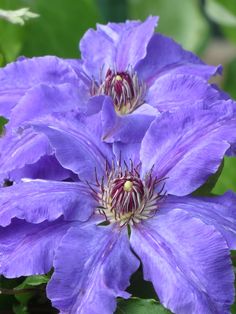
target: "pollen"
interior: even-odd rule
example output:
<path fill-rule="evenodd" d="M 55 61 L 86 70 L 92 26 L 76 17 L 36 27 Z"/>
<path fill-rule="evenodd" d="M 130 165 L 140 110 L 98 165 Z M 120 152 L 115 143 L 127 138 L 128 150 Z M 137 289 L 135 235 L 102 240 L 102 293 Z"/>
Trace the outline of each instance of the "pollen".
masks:
<path fill-rule="evenodd" d="M 122 81 L 122 77 L 120 75 L 116 75 L 115 80 L 118 81 Z"/>
<path fill-rule="evenodd" d="M 133 182 L 128 180 L 124 183 L 123 189 L 125 190 L 123 191 L 130 192 L 132 190 L 133 186 Z"/>

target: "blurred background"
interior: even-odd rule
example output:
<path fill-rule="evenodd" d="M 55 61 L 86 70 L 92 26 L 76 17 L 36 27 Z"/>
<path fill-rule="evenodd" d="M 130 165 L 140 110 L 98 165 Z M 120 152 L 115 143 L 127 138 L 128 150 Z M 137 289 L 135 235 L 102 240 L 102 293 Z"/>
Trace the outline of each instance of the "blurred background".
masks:
<path fill-rule="evenodd" d="M 107 23 L 108 21 L 121 22 L 127 19 L 144 19 L 149 15 L 159 15 L 160 19 L 157 31 L 172 37 L 181 44 L 185 49 L 192 50 L 208 63 L 213 64 L 222 64 L 224 68 L 223 76 L 216 79 L 217 84 L 236 99 L 236 0 L 0 0 L 0 9 L 9 10 L 15 10 L 27 6 L 32 12 L 37 13 L 39 17 L 30 19 L 23 25 L 15 24 L 5 19 L 0 19 L 0 67 L 23 55 L 28 57 L 46 55 L 55 55 L 67 58 L 80 58 L 78 44 L 84 32 L 91 27 L 95 27 L 96 23 Z M 225 158 L 223 170 L 213 192 L 220 195 L 229 189 L 236 191 L 236 158 Z M 22 311 L 16 309 L 15 313 L 27 313 Z M 4 302 L 13 302 L 6 298 Z M 0 313 L 3 313 L 1 309 L 2 299 L 0 305 Z M 42 307 L 39 312 L 43 313 Z"/>

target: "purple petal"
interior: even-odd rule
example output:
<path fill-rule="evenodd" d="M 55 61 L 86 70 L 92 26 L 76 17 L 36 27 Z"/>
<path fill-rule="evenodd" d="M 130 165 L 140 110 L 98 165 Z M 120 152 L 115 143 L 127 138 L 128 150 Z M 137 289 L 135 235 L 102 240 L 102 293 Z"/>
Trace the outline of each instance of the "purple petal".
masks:
<path fill-rule="evenodd" d="M 123 71 L 127 69 L 130 65 L 134 67 L 139 61 L 145 57 L 147 50 L 147 46 L 154 32 L 154 30 L 157 25 L 158 17 L 148 17 L 145 22 L 141 23 L 134 27 L 133 27 L 121 32 L 117 48 L 116 63 L 118 71 Z"/>
<path fill-rule="evenodd" d="M 16 106 L 13 110 L 11 120 L 7 125 L 7 131 L 5 136 L 1 139 L 0 144 L 1 157 L 0 168 L 0 173 L 7 173 L 13 170 L 21 168 L 28 164 L 32 164 L 38 161 L 44 155 L 52 154 L 53 152 L 46 137 L 42 134 L 38 134 L 30 128 L 26 129 L 19 129 L 15 132 L 15 126 L 30 119 L 35 120 L 40 119 L 40 116 L 46 116 L 49 114 L 64 112 L 60 118 L 61 119 L 65 119 L 64 114 L 67 114 L 67 119 L 71 119 L 71 115 L 74 115 L 80 111 L 85 109 L 82 104 L 76 88 L 68 84 L 57 86 L 51 86 L 39 85 L 27 93 Z M 88 123 L 92 124 L 93 128 L 96 125 L 102 125 L 99 121 L 91 123 L 91 118 L 88 116 Z M 92 103 L 95 104 L 95 99 L 93 99 Z M 99 134 L 103 134 L 101 130 Z M 33 175 L 28 176 L 33 178 Z"/>
<path fill-rule="evenodd" d="M 53 148 L 54 148 L 56 157 L 63 167 L 69 169 L 78 174 L 81 180 L 86 180 L 90 181 L 95 179 L 94 174 L 96 168 L 98 177 L 103 176 L 105 164 L 107 160 L 111 160 L 112 156 L 111 147 L 106 144 L 101 142 L 97 133 L 89 132 L 87 127 L 78 121 L 66 120 L 68 121 L 61 121 L 53 119 L 45 120 L 45 124 L 38 124 L 34 126 L 37 131 L 45 134 L 48 138 Z M 94 123 L 101 124 L 98 119 L 93 121 Z"/>
<path fill-rule="evenodd" d="M 146 97 L 146 101 L 151 105 L 156 108 L 161 112 L 166 111 L 173 111 L 182 107 L 186 106 L 190 107 L 197 101 L 202 99 L 207 103 L 212 103 L 218 99 L 219 99 L 221 94 L 214 88 L 204 80 L 202 78 L 193 76 L 194 75 L 167 74 L 157 79 L 149 88 L 148 93 Z"/>
<path fill-rule="evenodd" d="M 196 106 L 178 111 L 173 114 L 165 113 L 159 118 L 152 123 L 143 140 L 140 154 L 143 165 L 143 173 L 147 172 L 154 165 L 153 172 L 160 178 L 166 177 L 166 189 L 168 193 L 180 196 L 189 194 L 203 184 L 211 174 L 216 172 L 221 162 L 224 155 L 231 143 L 236 142 L 236 123 L 235 106 L 233 102 L 227 101 L 221 101 L 220 105 L 214 106 L 210 109 L 204 109 L 204 105 L 200 104 Z"/>
<path fill-rule="evenodd" d="M 71 228 L 76 223 L 68 222 L 64 222 L 60 220 L 51 223 L 46 222 L 39 224 L 31 224 L 23 221 L 15 220 L 9 227 L 0 228 L 0 273 L 8 278 L 33 275 L 44 274 L 48 272 L 52 267 L 53 260 L 55 252 L 62 238 L 70 227 Z"/>
<path fill-rule="evenodd" d="M 68 179 L 77 179 L 76 175 L 72 173 L 72 172 L 68 170 L 63 168 L 59 163 L 55 157 L 55 156 L 50 155 L 52 156 L 45 155 L 39 159 L 39 161 L 33 164 L 27 165 L 23 168 L 14 170 L 7 174 L 3 175 L 4 179 L 9 179 L 9 180 L 14 182 L 18 182 L 23 178 L 37 179 L 52 180 L 58 180 L 60 181 Z"/>
<path fill-rule="evenodd" d="M 57 251 L 54 265 L 55 271 L 47 288 L 47 294 L 54 306 L 64 313 L 81 313 L 85 314 L 96 313 L 113 313 L 116 307 L 115 298 L 119 296 L 125 298 L 130 295 L 124 291 L 129 284 L 129 279 L 132 273 L 136 271 L 139 265 L 139 260 L 131 253 L 127 233 L 123 230 L 115 229 L 109 226 L 103 227 L 90 226 L 88 229 L 72 228 L 63 239 L 60 246 Z"/>
<path fill-rule="evenodd" d="M 41 57 L 29 59 L 26 58 L 23 60 L 11 63 L 4 68 L 0 69 L 0 114 L 8 118 L 12 109 L 23 95 L 31 88 L 41 83 L 56 85 L 66 83 L 71 83 L 76 84 L 78 81 L 77 75 L 70 65 L 62 59 L 51 56 L 44 57 Z"/>
<path fill-rule="evenodd" d="M 115 142 L 129 143 L 140 142 L 144 136 L 149 126 L 156 116 L 156 111 L 152 109 L 152 115 L 149 111 L 147 115 L 144 110 L 144 114 L 138 110 L 133 112 L 132 114 L 125 115 L 120 117 L 115 111 L 113 103 L 111 99 L 106 99 L 108 100 L 104 102 L 101 115 L 102 121 L 103 131 L 103 135 L 102 139 L 106 142 L 110 143 Z"/>
<path fill-rule="evenodd" d="M 197 56 L 190 52 L 185 50 L 178 44 L 172 39 L 160 34 L 154 34 L 148 44 L 146 57 L 137 64 L 136 69 L 139 74 L 139 77 L 150 85 L 156 78 L 166 73 L 181 74 L 187 74 L 196 76 L 200 76 L 208 80 L 213 74 L 220 73 L 221 69 L 220 67 L 205 65 Z"/>
<path fill-rule="evenodd" d="M 192 197 L 179 197 L 169 196 L 162 204 L 161 208 L 161 212 L 165 213 L 166 212 L 177 208 L 182 209 L 189 213 L 191 216 L 199 218 L 207 224 L 213 225 L 223 235 L 227 242 L 230 249 L 235 250 L 236 248 L 236 213 L 235 209 L 236 199 L 236 195 L 232 192 L 227 192 L 225 195 L 216 197 L 201 197 L 196 198 Z"/>
<path fill-rule="evenodd" d="M 201 220 L 192 217 L 184 211 L 180 210 L 174 210 L 166 214 L 159 215 L 134 228 L 131 233 L 131 245 L 142 261 L 145 280 L 151 280 L 162 304 L 175 313 L 187 314 L 192 313 L 230 313 L 230 306 L 234 301 L 234 276 L 230 258 L 230 254 L 229 249 L 221 234 L 212 226 L 204 224 Z"/>
<path fill-rule="evenodd" d="M 95 77 L 96 81 L 100 79 L 102 68 L 106 72 L 109 67 L 114 64 L 115 56 L 115 46 L 112 38 L 111 38 L 102 31 L 98 29 L 97 31 L 93 30 L 94 29 L 89 29 L 82 38 L 80 42 L 80 49 L 82 57 L 84 61 L 84 66 L 88 74 L 90 74 L 91 78 Z"/>
<path fill-rule="evenodd" d="M 106 25 L 97 25 L 97 31 L 91 29 L 86 32 L 80 43 L 80 48 L 85 67 L 88 73 L 97 80 L 99 79 L 101 73 L 101 69 L 106 73 L 107 69 L 115 67 L 117 71 L 125 71 L 129 65 L 130 66 L 134 67 L 138 61 L 145 57 L 147 45 L 152 35 L 157 24 L 157 17 L 148 17 L 145 22 L 141 22 L 135 21 L 118 24 L 110 23 Z"/>
<path fill-rule="evenodd" d="M 64 215 L 65 219 L 72 220 L 74 219 L 83 221 L 88 219 L 88 218 L 92 213 L 96 205 L 95 201 L 90 194 L 88 187 L 80 183 L 72 182 L 62 182 L 38 180 L 25 180 L 24 182 L 13 185 L 13 186 L 1 188 L 0 199 L 0 225 L 5 226 L 10 224 L 12 218 L 16 217 L 32 223 L 39 223 L 46 220 L 52 221 L 63 215 Z"/>
<path fill-rule="evenodd" d="M 113 145 L 113 149 L 114 155 L 115 155 L 117 160 L 122 160 L 129 164 L 129 162 L 131 159 L 134 165 L 138 165 L 140 162 L 140 148 L 141 144 L 139 143 L 128 143 L 130 144 L 124 143 L 116 142 Z"/>
<path fill-rule="evenodd" d="M 27 164 L 32 164 L 38 161 L 42 156 L 47 155 L 51 155 L 53 152 L 49 144 L 48 140 L 43 134 L 39 134 L 35 132 L 32 128 L 26 128 L 28 129 L 20 130 L 16 133 L 7 132 L 0 140 L 0 173 L 7 173 L 13 170 L 23 168 Z"/>
<path fill-rule="evenodd" d="M 16 106 L 12 109 L 10 124 L 11 122 L 11 127 L 18 125 L 22 122 L 39 118 L 41 116 L 53 113 L 54 112 L 62 112 L 65 114 L 69 112 L 78 111 L 83 108 L 83 104 L 81 100 L 81 96 L 79 93 L 77 85 L 67 84 L 62 84 L 58 86 L 49 86 L 41 84 L 33 88 L 28 91 L 20 100 Z"/>

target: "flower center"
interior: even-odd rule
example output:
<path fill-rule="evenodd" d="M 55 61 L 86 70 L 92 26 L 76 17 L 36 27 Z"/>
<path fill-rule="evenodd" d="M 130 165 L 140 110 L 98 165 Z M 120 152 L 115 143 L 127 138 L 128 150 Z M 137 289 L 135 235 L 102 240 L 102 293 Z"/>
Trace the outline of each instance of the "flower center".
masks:
<path fill-rule="evenodd" d="M 113 164 L 112 170 L 106 170 L 106 178 L 103 178 L 101 183 L 97 182 L 98 192 L 96 192 L 96 198 L 99 203 L 97 210 L 98 213 L 104 215 L 107 221 L 111 223 L 119 222 L 120 226 L 130 224 L 139 223 L 141 220 L 150 218 L 155 214 L 158 208 L 158 201 L 163 197 L 162 190 L 158 192 L 156 190 L 157 185 L 161 180 L 152 177 L 152 172 L 148 173 L 143 180 L 140 178 L 139 171 L 139 167 L 134 167 L 132 163 L 129 168 L 125 163 L 124 169 L 118 164 L 115 168 Z"/>
<path fill-rule="evenodd" d="M 115 109 L 118 114 L 123 115 L 128 114 L 132 112 L 137 108 L 144 103 L 144 99 L 146 88 L 145 84 L 139 81 L 138 78 L 137 73 L 132 71 L 120 72 L 113 71 L 109 69 L 106 74 L 105 79 L 100 85 L 100 86 L 94 82 L 91 93 L 93 95 L 99 95 L 104 94 L 112 97 L 114 103 Z"/>
<path fill-rule="evenodd" d="M 132 214 L 136 212 L 142 204 L 143 199 L 144 195 L 144 189 L 142 181 L 137 177 L 130 175 L 124 175 L 123 177 L 119 177 L 114 179 L 110 184 L 108 188 L 109 188 L 109 199 L 108 206 L 112 211 L 114 210 L 117 214 L 122 215 L 126 215 L 130 213 Z"/>

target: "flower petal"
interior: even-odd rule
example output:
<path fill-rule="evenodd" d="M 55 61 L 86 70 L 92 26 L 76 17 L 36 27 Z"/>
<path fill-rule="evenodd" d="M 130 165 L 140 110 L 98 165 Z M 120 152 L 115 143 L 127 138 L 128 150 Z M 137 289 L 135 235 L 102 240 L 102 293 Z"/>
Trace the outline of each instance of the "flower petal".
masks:
<path fill-rule="evenodd" d="M 139 143 L 126 143 L 116 142 L 114 143 L 113 144 L 113 149 L 114 155 L 115 155 L 117 160 L 121 160 L 126 162 L 128 165 L 131 159 L 134 165 L 136 165 L 140 164 L 140 148 L 141 144 Z"/>
<path fill-rule="evenodd" d="M 45 180 L 27 180 L 27 181 L 13 185 L 13 186 L 1 188 L 0 199 L 0 225 L 5 226 L 10 224 L 12 218 L 16 217 L 21 219 L 25 219 L 28 222 L 39 223 L 45 220 L 52 221 L 63 215 L 68 220 L 76 219 L 84 221 L 92 214 L 96 204 L 90 193 L 89 188 L 80 183 L 71 182 L 43 181 Z"/>
<path fill-rule="evenodd" d="M 77 176 L 75 174 L 68 170 L 62 167 L 57 160 L 53 155 L 47 156 L 49 155 L 46 155 L 42 157 L 36 163 L 32 164 L 28 164 L 22 168 L 11 171 L 4 175 L 2 175 L 3 179 L 7 179 L 13 182 L 18 182 L 23 178 L 37 179 L 52 180 L 59 180 L 59 181 L 71 179 L 77 180 Z"/>
<path fill-rule="evenodd" d="M 214 88 L 204 80 L 202 78 L 191 75 L 180 74 L 176 75 L 171 74 L 167 74 L 162 76 L 155 81 L 149 89 L 146 97 L 146 101 L 151 105 L 156 108 L 161 112 L 166 111 L 173 111 L 182 107 L 187 106 L 189 107 L 195 104 L 195 102 L 199 100 L 203 100 L 207 103 L 212 103 L 221 97 L 221 94 Z"/>
<path fill-rule="evenodd" d="M 134 67 L 138 61 L 145 57 L 147 45 L 152 35 L 157 24 L 157 17 L 149 17 L 143 22 L 135 21 L 117 24 L 109 23 L 106 25 L 97 25 L 97 31 L 91 29 L 86 32 L 80 43 L 80 48 L 85 67 L 88 73 L 97 80 L 100 78 L 101 68 L 106 73 L 107 69 L 115 67 L 117 71 L 125 71 L 129 65 L 130 66 Z"/>
<path fill-rule="evenodd" d="M 44 274 L 48 272 L 52 267 L 55 251 L 61 240 L 69 228 L 71 228 L 76 223 L 68 222 L 64 222 L 60 220 L 53 222 L 46 222 L 39 224 L 31 224 L 24 221 L 15 220 L 10 226 L 4 228 L 0 227 L 0 273 L 8 278 L 33 275 Z"/>
<path fill-rule="evenodd" d="M 46 56 L 31 59 L 25 58 L 19 61 L 11 63 L 4 68 L 0 69 L 0 114 L 8 118 L 11 110 L 25 93 L 31 88 L 41 83 L 57 85 L 64 83 L 72 83 L 76 84 L 78 81 L 77 75 L 73 69 L 65 60 L 51 56 Z"/>
<path fill-rule="evenodd" d="M 221 67 L 211 66 L 204 64 L 197 56 L 190 52 L 185 50 L 178 44 L 172 39 L 160 34 L 156 34 L 152 36 L 147 48 L 147 53 L 144 59 L 139 62 L 136 67 L 139 77 L 143 80 L 149 85 L 158 77 L 167 73 L 178 74 L 187 74 L 196 76 L 200 76 L 207 79 L 216 74 L 221 72 Z"/>
<path fill-rule="evenodd" d="M 69 169 L 78 174 L 81 180 L 95 181 L 94 180 L 95 167 L 99 178 L 103 176 L 106 162 L 112 159 L 112 148 L 106 144 L 101 142 L 97 133 L 93 132 L 89 132 L 88 127 L 84 124 L 77 121 L 68 120 L 66 121 L 60 121 L 50 117 L 49 120 L 45 120 L 34 125 L 37 132 L 41 132 L 47 136 L 55 152 L 56 157 L 63 167 Z M 94 127 L 93 125 L 94 130 L 99 123 L 100 126 L 100 119 L 93 119 Z"/>
<path fill-rule="evenodd" d="M 36 133 L 32 128 L 28 128 L 23 130 L 19 129 L 19 131 L 15 133 L 8 132 L 1 138 L 0 143 L 0 173 L 5 174 L 13 170 L 23 168 L 27 164 L 32 164 L 38 161 L 41 157 L 45 155 L 49 155 L 53 154 L 52 148 L 50 146 L 48 139 L 42 134 Z"/>
<path fill-rule="evenodd" d="M 234 276 L 228 246 L 221 235 L 213 226 L 205 225 L 201 220 L 192 217 L 184 211 L 180 210 L 174 210 L 168 213 L 160 215 L 143 223 L 132 229 L 131 236 L 131 245 L 142 261 L 145 280 L 151 280 L 160 299 L 161 303 L 175 313 L 181 314 L 198 313 L 210 314 L 211 313 L 230 313 L 230 306 L 234 300 Z"/>
<path fill-rule="evenodd" d="M 135 111 L 131 114 L 120 116 L 115 112 L 114 106 L 110 98 L 104 102 L 101 115 L 103 130 L 103 135 L 102 139 L 106 142 L 111 143 L 115 142 L 130 143 L 140 142 L 144 136 L 149 126 L 156 116 L 156 113 L 153 109 L 152 115 L 144 113 L 137 111 Z"/>
<path fill-rule="evenodd" d="M 83 104 L 81 100 L 81 96 L 79 93 L 77 85 L 67 84 L 62 84 L 58 86 L 40 84 L 33 88 L 28 91 L 20 100 L 17 105 L 13 108 L 10 121 L 11 127 L 18 125 L 23 122 L 36 119 L 44 115 L 50 114 L 54 112 L 63 112 L 66 116 L 67 112 L 78 111 L 83 108 Z"/>
<path fill-rule="evenodd" d="M 123 30 L 119 37 L 119 41 L 117 44 L 117 48 L 116 63 L 118 71 L 126 70 L 128 66 L 134 67 L 139 61 L 145 57 L 147 50 L 147 46 L 154 32 L 154 30 L 157 25 L 158 18 L 149 16 L 143 23 L 138 24 L 134 27 Z"/>
<path fill-rule="evenodd" d="M 151 166 L 154 165 L 153 172 L 160 178 L 166 177 L 166 189 L 168 193 L 180 196 L 188 194 L 195 190 L 205 182 L 209 175 L 217 171 L 222 159 L 230 144 L 236 142 L 236 123 L 235 104 L 230 101 L 221 101 L 218 105 L 206 110 L 203 103 L 190 108 L 179 110 L 172 114 L 168 113 L 163 114 L 152 123 L 145 136 L 142 142 L 140 154 L 143 166 L 143 173 L 149 171 Z"/>
<path fill-rule="evenodd" d="M 47 288 L 47 294 L 54 306 L 64 313 L 81 313 L 85 314 L 96 313 L 113 313 L 116 307 L 115 298 L 119 296 L 126 298 L 130 295 L 124 291 L 129 284 L 129 279 L 132 273 L 136 271 L 139 265 L 139 261 L 130 250 L 128 236 L 124 230 L 115 229 L 109 226 L 103 227 L 90 226 L 89 228 L 72 228 L 63 239 L 60 246 L 57 251 L 54 265 L 55 271 Z"/>
<path fill-rule="evenodd" d="M 207 224 L 214 225 L 217 230 L 220 231 L 226 240 L 230 249 L 235 250 L 236 248 L 236 213 L 235 209 L 236 199 L 236 195 L 232 192 L 227 192 L 223 196 L 207 197 L 182 197 L 168 196 L 162 204 L 161 208 L 161 212 L 166 212 L 175 209 L 179 208 L 184 210 L 194 217 L 200 218 L 204 222 Z"/>

